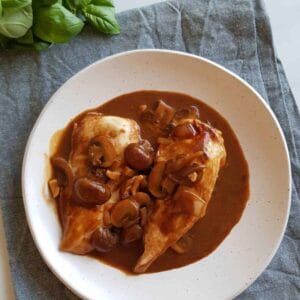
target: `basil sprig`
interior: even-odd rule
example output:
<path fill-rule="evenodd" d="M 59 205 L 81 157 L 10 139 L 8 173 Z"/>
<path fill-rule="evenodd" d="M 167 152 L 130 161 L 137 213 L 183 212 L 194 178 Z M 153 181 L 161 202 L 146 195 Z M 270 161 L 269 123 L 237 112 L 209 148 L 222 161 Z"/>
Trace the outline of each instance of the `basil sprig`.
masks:
<path fill-rule="evenodd" d="M 112 0 L 0 0 L 0 49 L 33 49 L 38 51 L 45 50 L 54 43 L 64 43 L 69 41 L 80 33 L 86 22 L 101 32 L 107 34 L 116 34 L 120 33 L 120 27 L 115 16 L 115 8 Z"/>

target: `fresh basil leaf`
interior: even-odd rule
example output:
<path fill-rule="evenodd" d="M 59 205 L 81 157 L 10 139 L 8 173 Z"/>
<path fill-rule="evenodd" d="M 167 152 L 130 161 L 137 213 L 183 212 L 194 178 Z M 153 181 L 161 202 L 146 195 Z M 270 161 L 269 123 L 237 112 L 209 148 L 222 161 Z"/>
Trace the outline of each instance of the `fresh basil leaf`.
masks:
<path fill-rule="evenodd" d="M 2 15 L 2 1 L 0 0 L 0 19 Z"/>
<path fill-rule="evenodd" d="M 40 42 L 40 41 L 38 42 L 34 42 L 31 44 L 20 44 L 16 42 L 8 44 L 7 49 L 16 50 L 31 50 L 42 51 L 47 49 L 53 45 L 50 43 L 44 42 Z"/>
<path fill-rule="evenodd" d="M 88 22 L 94 27 L 98 30 L 104 33 L 109 34 L 116 34 L 120 33 L 120 28 L 115 16 L 115 9 L 112 1 L 108 0 L 92 0 L 91 3 L 84 7 L 82 11 Z"/>
<path fill-rule="evenodd" d="M 13 49 L 20 50 L 22 49 L 27 50 L 33 50 L 40 51 L 48 49 L 52 44 L 41 40 L 39 38 L 35 37 L 31 29 L 24 35 L 24 36 L 20 38 L 9 44 L 9 49 Z"/>
<path fill-rule="evenodd" d="M 75 14 L 77 10 L 76 4 L 75 6 L 72 0 L 64 0 L 63 3 L 63 5 L 73 13 Z"/>
<path fill-rule="evenodd" d="M 58 2 L 58 0 L 39 0 L 38 3 L 39 1 L 39 5 L 43 5 L 48 6 L 52 5 Z"/>
<path fill-rule="evenodd" d="M 53 45 L 53 43 L 49 43 L 40 41 L 41 42 L 36 42 L 32 45 L 34 49 L 34 50 L 39 51 L 43 51 L 49 48 Z"/>
<path fill-rule="evenodd" d="M 31 28 L 24 36 L 18 39 L 10 39 L 1 35 L 0 36 L 0 49 L 17 50 L 29 50 L 42 51 L 48 49 L 52 44 L 41 40 L 33 35 Z"/>
<path fill-rule="evenodd" d="M 48 42 L 53 43 L 62 43 L 67 42 L 79 33 L 82 29 L 84 25 L 81 19 L 77 17 L 64 7 L 58 3 L 57 3 L 48 7 L 46 6 L 39 7 L 35 10 L 33 30 L 34 34 L 41 39 Z"/>
<path fill-rule="evenodd" d="M 75 12 L 79 11 L 91 2 L 91 0 L 64 0 L 62 4 L 74 13 L 77 13 Z"/>
<path fill-rule="evenodd" d="M 26 6 L 31 5 L 32 1 L 30 0 L 2 0 L 2 7 L 5 8 L 15 8 L 13 9 L 21 8 Z"/>
<path fill-rule="evenodd" d="M 105 6 L 114 8 L 115 7 L 114 4 L 113 0 L 92 0 L 88 2 L 91 2 L 89 3 L 97 6 Z"/>
<path fill-rule="evenodd" d="M 33 6 L 29 5 L 28 6 L 17 9 L 11 8 L 6 8 L 2 10 L 2 16 L 0 19 L 0 34 L 10 38 L 18 38 L 24 35 L 32 25 L 33 19 L 32 7 Z"/>
<path fill-rule="evenodd" d="M 33 9 L 35 10 L 36 9 L 42 6 L 50 6 L 56 3 L 61 4 L 62 4 L 62 0 L 32 0 Z"/>

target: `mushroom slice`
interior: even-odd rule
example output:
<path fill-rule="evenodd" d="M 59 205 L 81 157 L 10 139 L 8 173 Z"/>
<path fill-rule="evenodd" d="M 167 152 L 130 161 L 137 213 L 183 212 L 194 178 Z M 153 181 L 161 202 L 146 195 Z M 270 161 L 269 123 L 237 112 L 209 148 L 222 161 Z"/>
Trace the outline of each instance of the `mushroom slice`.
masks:
<path fill-rule="evenodd" d="M 135 224 L 131 226 L 123 229 L 122 234 L 122 240 L 123 244 L 127 244 L 135 241 L 141 239 L 143 234 L 143 230 L 141 226 L 137 224 Z"/>
<path fill-rule="evenodd" d="M 149 217 L 148 221 L 144 229 L 144 235 L 143 239 L 144 245 L 144 251 L 134 268 L 134 272 L 139 273 L 145 272 L 154 261 L 188 232 L 199 219 L 204 216 L 216 182 L 220 168 L 224 165 L 226 154 L 221 132 L 198 120 L 193 120 L 194 125 L 196 125 L 198 134 L 190 139 L 184 139 L 174 141 L 168 145 L 160 144 L 156 160 L 159 162 L 164 162 L 174 158 L 179 155 L 187 155 L 202 150 L 206 157 L 204 161 L 201 156 L 195 156 L 189 163 L 203 164 L 203 170 L 201 179 L 195 182 L 192 186 L 180 185 L 177 190 L 174 196 L 168 196 L 162 200 L 157 200 L 154 207 L 153 212 Z M 204 139 L 204 141 L 199 140 Z"/>
<path fill-rule="evenodd" d="M 192 105 L 178 110 L 177 110 L 174 117 L 177 120 L 190 118 L 188 119 L 199 119 L 200 117 L 199 109 L 196 106 Z"/>
<path fill-rule="evenodd" d="M 160 100 L 154 113 L 154 122 L 159 123 L 160 127 L 163 128 L 169 123 L 170 123 L 173 118 L 175 114 L 175 109 L 172 107 L 166 104 L 164 101 Z"/>
<path fill-rule="evenodd" d="M 139 208 L 137 204 L 135 202 L 128 199 L 126 199 L 114 204 L 116 205 L 112 208 L 111 215 L 111 222 L 116 228 L 126 227 L 127 224 L 132 222 L 133 221 L 137 220 L 137 219 L 139 215 Z"/>
<path fill-rule="evenodd" d="M 165 197 L 166 193 L 163 190 L 161 185 L 162 185 L 163 178 L 166 165 L 166 162 L 164 161 L 159 161 L 161 162 L 157 162 L 153 168 L 149 176 L 148 183 L 148 187 L 153 196 L 160 198 Z"/>
<path fill-rule="evenodd" d="M 150 196 L 147 193 L 143 192 L 137 192 L 133 197 L 132 195 L 132 200 L 137 203 L 139 207 L 145 207 L 149 208 L 152 204 Z"/>
<path fill-rule="evenodd" d="M 48 183 L 49 189 L 53 198 L 57 198 L 59 196 L 60 192 L 60 188 L 58 182 L 58 180 L 54 178 L 55 179 L 50 179 Z"/>
<path fill-rule="evenodd" d="M 54 167 L 56 169 L 62 172 L 65 178 L 65 179 L 63 183 L 64 189 L 63 191 L 66 198 L 70 198 L 72 196 L 72 192 L 73 186 L 74 176 L 73 171 L 71 167 L 65 159 L 61 157 L 53 157 L 51 160 L 52 164 Z"/>
<path fill-rule="evenodd" d="M 193 137 L 197 135 L 197 133 L 195 129 L 191 123 L 184 123 L 176 126 L 173 131 L 173 135 L 178 138 L 189 138 Z"/>
<path fill-rule="evenodd" d="M 113 163 L 117 155 L 114 147 L 112 143 L 108 137 L 101 135 L 96 135 L 90 142 L 89 149 L 88 147 L 89 157 L 90 161 L 93 166 L 106 168 L 110 167 Z"/>
<path fill-rule="evenodd" d="M 121 199 L 125 199 L 131 197 L 131 196 L 136 194 L 140 188 L 145 187 L 147 183 L 144 175 L 137 175 L 127 180 L 121 185 L 120 192 L 120 197 Z"/>
<path fill-rule="evenodd" d="M 102 253 L 108 252 L 114 248 L 117 245 L 118 241 L 118 235 L 110 230 L 109 228 L 102 227 L 98 227 L 93 233 L 91 237 L 91 243 L 94 249 L 99 252 L 104 252 Z"/>
<path fill-rule="evenodd" d="M 74 193 L 73 197 L 75 201 L 78 205 L 85 206 L 89 207 L 90 206 L 100 205 L 104 203 L 109 200 L 111 196 L 111 192 L 109 187 L 103 184 L 93 180 L 86 178 L 80 178 L 75 181 L 74 186 Z"/>

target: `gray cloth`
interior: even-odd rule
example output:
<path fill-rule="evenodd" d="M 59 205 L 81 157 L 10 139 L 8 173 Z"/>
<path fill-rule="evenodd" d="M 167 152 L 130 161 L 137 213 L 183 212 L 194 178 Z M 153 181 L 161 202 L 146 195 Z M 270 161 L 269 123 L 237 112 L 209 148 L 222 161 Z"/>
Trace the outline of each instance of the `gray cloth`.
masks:
<path fill-rule="evenodd" d="M 122 27 L 122 34 L 112 37 L 104 37 L 89 28 L 68 44 L 56 45 L 42 54 L 29 52 L 12 53 L 0 52 L 0 137 L 1 143 L 0 194 L 11 266 L 17 299 L 77 299 L 50 271 L 42 260 L 34 244 L 26 223 L 20 185 L 21 165 L 25 144 L 31 129 L 41 110 L 52 94 L 69 78 L 81 69 L 99 59 L 118 52 L 140 48 L 158 48 L 173 49 L 192 53 L 206 57 L 226 67 L 239 75 L 251 84 L 264 98 L 270 105 L 280 122 L 287 140 L 292 163 L 293 179 L 292 204 L 288 226 L 279 250 L 265 272 L 257 279 L 255 283 L 237 298 L 242 299 L 295 299 L 300 297 L 300 176 L 300 120 L 298 111 L 281 64 L 275 54 L 269 21 L 261 1 L 257 0 L 226 1 L 193 0 L 167 2 L 122 13 L 117 15 Z"/>

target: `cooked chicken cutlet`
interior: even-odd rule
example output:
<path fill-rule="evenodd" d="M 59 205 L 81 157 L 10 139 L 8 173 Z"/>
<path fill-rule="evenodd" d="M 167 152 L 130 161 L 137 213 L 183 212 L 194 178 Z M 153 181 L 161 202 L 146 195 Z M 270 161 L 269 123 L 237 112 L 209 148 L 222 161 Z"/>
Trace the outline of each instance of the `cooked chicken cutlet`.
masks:
<path fill-rule="evenodd" d="M 220 169 L 225 163 L 226 157 L 226 153 L 221 132 L 202 122 L 194 119 L 195 120 L 183 120 L 182 123 L 191 123 L 197 130 L 197 134 L 190 138 L 173 138 L 168 142 L 160 144 L 156 157 L 156 162 L 155 168 L 161 171 L 161 179 L 168 177 L 168 169 L 174 173 L 179 169 L 179 178 L 184 172 L 182 166 L 186 165 L 190 167 L 201 168 L 201 179 L 196 179 L 197 174 L 191 173 L 190 181 L 184 184 L 180 184 L 176 192 L 173 196 L 166 196 L 156 201 L 154 209 L 144 230 L 144 238 L 143 236 L 144 250 L 142 255 L 138 260 L 133 272 L 140 273 L 145 272 L 150 265 L 171 246 L 173 245 L 190 230 L 197 221 L 205 215 L 206 209 L 212 194 Z"/>
<path fill-rule="evenodd" d="M 92 139 L 97 136 L 103 136 L 109 139 L 113 146 L 117 156 L 123 161 L 124 151 L 128 144 L 140 141 L 140 129 L 138 124 L 134 120 L 113 116 L 105 116 L 99 113 L 92 113 L 87 113 L 85 117 L 80 122 L 75 124 L 74 126 L 71 143 L 71 152 L 69 161 L 72 167 L 76 177 L 86 176 L 88 172 L 88 147 Z"/>
<path fill-rule="evenodd" d="M 104 116 L 99 113 L 87 113 L 79 122 L 74 124 L 71 143 L 71 151 L 69 159 L 69 164 L 73 171 L 74 177 L 74 181 L 79 178 L 90 177 L 89 147 L 93 139 L 101 140 L 108 140 L 113 146 L 115 152 L 114 155 L 119 162 L 120 167 L 123 163 L 124 159 L 124 150 L 128 144 L 140 141 L 140 130 L 138 125 L 134 120 L 111 116 Z M 78 254 L 84 254 L 89 252 L 93 249 L 90 240 L 91 234 L 98 228 L 103 226 L 103 213 L 108 206 L 110 206 L 118 200 L 118 191 L 112 191 L 112 195 L 108 201 L 101 205 L 97 205 L 91 208 L 86 208 L 82 206 L 73 205 L 68 199 L 64 199 L 64 195 L 62 192 L 60 202 L 64 201 L 62 217 L 63 221 L 63 235 L 60 247 L 61 250 L 67 251 Z M 112 153 L 107 153 L 108 158 Z"/>

